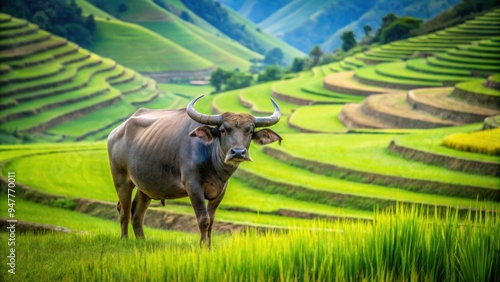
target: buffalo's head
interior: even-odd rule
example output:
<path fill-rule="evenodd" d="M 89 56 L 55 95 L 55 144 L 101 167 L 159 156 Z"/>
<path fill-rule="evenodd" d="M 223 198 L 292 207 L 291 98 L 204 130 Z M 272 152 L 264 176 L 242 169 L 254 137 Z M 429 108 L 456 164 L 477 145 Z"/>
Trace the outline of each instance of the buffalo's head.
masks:
<path fill-rule="evenodd" d="M 224 162 L 228 164 L 236 165 L 244 161 L 251 161 L 248 149 L 252 140 L 260 145 L 265 145 L 277 141 L 281 142 L 282 138 L 272 130 L 266 128 L 256 131 L 256 128 L 270 126 L 275 124 L 280 120 L 281 114 L 280 110 L 277 104 L 271 98 L 274 108 L 274 112 L 271 116 L 265 117 L 255 117 L 249 114 L 243 113 L 225 113 L 218 115 L 207 115 L 197 112 L 194 108 L 194 103 L 204 95 L 201 95 L 190 102 L 187 107 L 187 114 L 195 121 L 204 125 L 198 127 L 191 132 L 189 136 L 199 138 L 204 142 L 208 144 L 213 142 L 218 139 L 222 152 L 226 152 Z"/>

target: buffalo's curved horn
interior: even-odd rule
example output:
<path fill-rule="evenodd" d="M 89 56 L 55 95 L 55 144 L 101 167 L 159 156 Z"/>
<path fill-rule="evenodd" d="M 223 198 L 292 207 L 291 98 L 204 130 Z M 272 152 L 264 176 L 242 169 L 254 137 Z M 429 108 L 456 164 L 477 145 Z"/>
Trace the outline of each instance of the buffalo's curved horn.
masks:
<path fill-rule="evenodd" d="M 270 126 L 276 124 L 280 120 L 281 114 L 280 109 L 276 102 L 271 98 L 271 102 L 273 103 L 274 108 L 274 112 L 271 116 L 265 117 L 255 117 L 255 127 L 265 127 Z"/>
<path fill-rule="evenodd" d="M 223 122 L 222 121 L 221 115 L 206 115 L 198 112 L 194 109 L 194 105 L 196 101 L 203 97 L 205 95 L 200 95 L 191 101 L 188 105 L 186 109 L 188 114 L 190 118 L 202 124 L 209 125 L 219 125 Z"/>

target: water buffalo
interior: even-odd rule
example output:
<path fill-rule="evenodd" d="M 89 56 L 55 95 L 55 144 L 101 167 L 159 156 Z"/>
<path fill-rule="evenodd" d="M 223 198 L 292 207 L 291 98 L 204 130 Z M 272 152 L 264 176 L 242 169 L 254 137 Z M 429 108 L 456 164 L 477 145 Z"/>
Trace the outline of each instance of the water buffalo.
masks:
<path fill-rule="evenodd" d="M 128 224 L 131 217 L 135 237 L 144 238 L 143 223 L 145 213 L 152 199 L 161 200 L 189 197 L 195 212 L 201 235 L 201 244 L 210 246 L 210 239 L 216 210 L 224 196 L 228 180 L 242 161 L 251 161 L 248 149 L 252 140 L 261 145 L 283 140 L 279 135 L 267 128 L 257 131 L 256 128 L 274 125 L 280 120 L 281 113 L 277 104 L 271 99 L 275 112 L 269 117 L 256 117 L 243 113 L 225 113 L 218 115 L 207 115 L 197 112 L 194 108 L 195 103 L 202 95 L 190 101 L 186 109 L 174 110 L 158 110 L 140 109 L 122 124 L 112 131 L 108 138 L 108 151 L 112 175 L 119 201 L 117 205 L 121 227 L 121 238 L 128 237 Z M 136 195 L 132 202 L 132 190 L 137 187 Z M 204 201 L 208 199 L 208 207 Z"/>

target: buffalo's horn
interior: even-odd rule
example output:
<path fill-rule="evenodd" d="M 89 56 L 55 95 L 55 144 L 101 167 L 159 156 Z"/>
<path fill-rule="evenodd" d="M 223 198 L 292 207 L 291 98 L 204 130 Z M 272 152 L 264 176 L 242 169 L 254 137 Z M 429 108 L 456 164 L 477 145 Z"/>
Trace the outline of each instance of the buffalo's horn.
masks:
<path fill-rule="evenodd" d="M 271 116 L 265 117 L 255 117 L 255 127 L 265 127 L 270 126 L 276 124 L 280 120 L 281 114 L 280 109 L 276 102 L 271 98 L 271 102 L 273 103 L 274 108 L 274 112 Z"/>
<path fill-rule="evenodd" d="M 200 95 L 191 101 L 188 105 L 186 109 L 187 109 L 187 113 L 190 117 L 192 119 L 202 124 L 209 125 L 219 125 L 223 122 L 222 121 L 221 115 L 206 115 L 198 112 L 194 109 L 194 105 L 196 101 L 203 97 L 205 95 Z"/>

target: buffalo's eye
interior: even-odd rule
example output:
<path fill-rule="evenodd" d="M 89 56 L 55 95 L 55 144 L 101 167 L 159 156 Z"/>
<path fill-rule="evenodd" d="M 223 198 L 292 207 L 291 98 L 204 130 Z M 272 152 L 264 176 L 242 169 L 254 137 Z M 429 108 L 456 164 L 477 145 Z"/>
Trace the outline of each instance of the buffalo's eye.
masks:
<path fill-rule="evenodd" d="M 221 134 L 225 134 L 226 132 L 225 128 L 221 127 L 219 130 Z"/>

